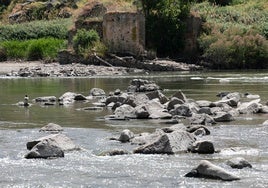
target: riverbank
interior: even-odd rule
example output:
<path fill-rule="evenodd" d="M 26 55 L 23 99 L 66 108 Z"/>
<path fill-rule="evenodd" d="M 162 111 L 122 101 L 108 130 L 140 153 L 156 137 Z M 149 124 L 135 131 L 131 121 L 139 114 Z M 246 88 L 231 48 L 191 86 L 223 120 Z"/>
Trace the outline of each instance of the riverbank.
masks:
<path fill-rule="evenodd" d="M 74 64 L 70 64 L 62 65 L 57 62 L 51 63 L 46 63 L 43 61 L 7 61 L 5 62 L 1 62 L 0 71 L 0 75 L 4 76 L 21 77 L 70 77 L 68 76 L 77 77 L 87 76 L 100 75 L 125 75 L 131 72 L 142 72 L 142 70 L 137 69 L 133 69 L 122 67 L 112 67 L 92 65 Z"/>
<path fill-rule="evenodd" d="M 23 77 L 74 77 L 97 76 L 122 75 L 126 75 L 130 73 L 139 73 L 151 71 L 184 71 L 197 70 L 201 68 L 198 66 L 167 60 L 153 60 L 151 61 L 143 62 L 136 66 L 127 64 L 120 64 L 116 66 L 112 65 L 108 66 L 96 65 L 88 65 L 76 63 L 68 64 L 61 64 L 57 62 L 49 63 L 42 61 L 6 61 L 0 63 L 0 76 Z"/>

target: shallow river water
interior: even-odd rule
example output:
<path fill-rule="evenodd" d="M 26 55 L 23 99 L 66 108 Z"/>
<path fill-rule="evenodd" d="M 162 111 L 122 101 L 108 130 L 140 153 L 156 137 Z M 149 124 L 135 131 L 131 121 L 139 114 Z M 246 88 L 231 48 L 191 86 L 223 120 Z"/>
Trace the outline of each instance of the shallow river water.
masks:
<path fill-rule="evenodd" d="M 27 108 L 16 106 L 17 102 L 23 100 L 25 94 L 29 95 L 31 99 L 42 96 L 59 96 L 68 91 L 88 95 L 90 88 L 97 87 L 104 89 L 107 93 L 118 88 L 122 90 L 126 89 L 131 79 L 138 78 L 153 80 L 164 89 L 163 92 L 166 96 L 170 96 L 178 90 L 182 90 L 189 99 L 217 101 L 216 93 L 223 91 L 237 91 L 243 93 L 259 94 L 264 105 L 268 99 L 268 71 L 256 71 L 252 72 L 192 72 L 158 73 L 143 75 L 136 75 L 117 77 L 71 78 L 14 78 L 0 77 L 0 187 L 131 187 L 245 187 L 268 187 L 268 127 L 261 124 L 268 119 L 268 114 L 241 116 L 231 123 L 219 123 L 209 128 L 212 134 L 207 137 L 214 142 L 215 148 L 223 152 L 210 155 L 202 155 L 189 153 L 172 155 L 142 155 L 136 154 L 110 157 L 97 155 L 101 152 L 116 148 L 124 148 L 130 151 L 137 146 L 122 144 L 108 139 L 112 137 L 118 137 L 120 132 L 124 129 L 129 129 L 136 133 L 151 132 L 160 127 L 167 126 L 160 121 L 152 120 L 107 121 L 103 117 L 112 112 L 107 110 L 99 111 L 86 111 L 76 110 L 82 107 L 91 106 L 91 102 L 85 103 L 79 102 L 67 107 L 58 105 L 45 107 L 35 104 Z M 82 151 L 66 152 L 64 158 L 46 160 L 42 159 L 35 160 L 23 159 L 27 152 L 26 143 L 31 140 L 46 135 L 39 132 L 40 128 L 50 122 L 56 123 L 64 127 L 64 133 L 83 149 Z M 184 175 L 197 166 L 201 159 L 206 159 L 240 177 L 240 181 L 227 182 L 205 179 L 185 178 Z M 253 167 L 240 170 L 232 169 L 225 164 L 226 160 L 238 156 L 243 157 L 251 163 Z"/>

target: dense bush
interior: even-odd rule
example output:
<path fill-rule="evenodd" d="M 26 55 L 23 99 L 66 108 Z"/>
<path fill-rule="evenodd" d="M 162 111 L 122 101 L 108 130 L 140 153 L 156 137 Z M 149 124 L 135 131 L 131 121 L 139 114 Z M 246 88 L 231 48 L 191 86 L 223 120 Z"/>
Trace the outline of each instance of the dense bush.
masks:
<path fill-rule="evenodd" d="M 174 56 L 178 55 L 179 51 L 184 47 L 183 43 L 184 37 L 185 26 L 184 19 L 188 16 L 190 8 L 190 2 L 181 0 L 168 0 L 170 1 L 164 0 L 155 1 L 149 0 L 141 0 L 142 7 L 145 14 L 146 20 L 146 44 L 148 48 L 156 49 L 158 55 L 163 56 Z"/>
<path fill-rule="evenodd" d="M 192 10 L 199 13 L 205 22 L 203 25 L 203 32 L 199 39 L 199 43 L 203 58 L 209 65 L 211 67 L 220 69 L 221 68 L 268 68 L 268 42 L 267 38 L 268 24 L 268 4 L 265 0 L 255 1 L 251 0 L 247 1 L 237 0 L 233 2 L 234 6 L 223 6 L 225 7 L 211 5 L 210 3 L 206 2 L 195 5 Z"/>
<path fill-rule="evenodd" d="M 0 25 L 0 42 L 2 41 L 17 40 L 23 40 L 34 39 L 50 37 L 54 38 L 63 39 L 67 39 L 68 34 L 68 30 L 71 24 L 71 20 L 69 19 L 60 19 L 62 20 L 46 21 L 35 21 L 27 23 L 18 24 L 10 25 Z"/>
<path fill-rule="evenodd" d="M 49 38 L 41 38 L 39 39 L 34 39 L 23 41 L 8 41 L 2 42 L 0 48 L 6 49 L 5 50 L 8 58 L 13 59 L 24 59 L 33 60 L 48 59 L 52 59 L 56 58 L 58 51 L 67 47 L 65 40 L 61 39 Z"/>
<path fill-rule="evenodd" d="M 76 53 L 81 54 L 85 53 L 86 52 L 90 49 L 93 48 L 94 43 L 100 41 L 100 38 L 98 34 L 95 30 L 90 30 L 88 31 L 84 29 L 79 29 L 75 35 L 73 39 L 73 47 Z"/>

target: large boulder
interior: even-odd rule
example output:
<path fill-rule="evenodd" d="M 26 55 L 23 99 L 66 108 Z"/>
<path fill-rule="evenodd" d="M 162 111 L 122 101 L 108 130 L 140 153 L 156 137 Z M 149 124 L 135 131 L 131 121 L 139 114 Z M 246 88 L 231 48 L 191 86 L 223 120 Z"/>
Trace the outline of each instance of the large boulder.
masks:
<path fill-rule="evenodd" d="M 132 106 L 125 104 L 124 104 L 120 106 L 115 109 L 114 114 L 116 117 L 129 118 L 135 119 L 136 117 L 136 113 L 134 112 L 136 112 L 135 108 L 132 107 Z"/>
<path fill-rule="evenodd" d="M 87 98 L 81 94 L 79 94 L 71 92 L 67 92 L 65 93 L 58 99 L 61 105 L 65 105 L 73 103 L 74 101 L 87 100 Z"/>
<path fill-rule="evenodd" d="M 134 153 L 151 154 L 173 154 L 181 152 L 187 152 L 188 149 L 192 144 L 195 140 L 194 136 L 191 134 L 185 131 L 174 131 L 170 133 L 159 132 L 158 136 L 155 137 L 155 139 L 148 143 L 134 150 Z"/>
<path fill-rule="evenodd" d="M 39 130 L 41 132 L 48 132 L 57 133 L 63 131 L 63 128 L 59 125 L 54 123 L 50 123 L 46 125 Z"/>
<path fill-rule="evenodd" d="M 105 103 L 107 105 L 109 105 L 111 103 L 121 103 L 121 104 L 125 103 L 125 102 L 128 98 L 129 97 L 127 93 L 122 93 L 121 95 L 111 96 L 107 97 Z"/>
<path fill-rule="evenodd" d="M 92 88 L 89 93 L 89 95 L 94 96 L 105 96 L 106 94 L 104 90 L 99 88 Z"/>
<path fill-rule="evenodd" d="M 202 160 L 199 165 L 190 172 L 185 175 L 185 177 L 192 177 L 205 178 L 218 179 L 222 180 L 227 181 L 239 180 L 240 178 L 234 175 L 222 168 L 213 164 L 210 162 L 206 160 Z"/>
<path fill-rule="evenodd" d="M 135 110 L 136 118 L 139 119 L 145 119 L 149 118 L 150 114 L 147 109 L 146 106 L 147 105 L 140 105 L 136 107 L 135 108 L 136 112 Z"/>
<path fill-rule="evenodd" d="M 160 103 L 163 104 L 169 101 L 168 100 L 168 99 L 164 94 L 157 90 L 158 91 L 151 91 L 153 92 L 146 93 L 146 95 L 149 99 L 150 100 L 155 99 L 155 98 L 159 99 Z"/>
<path fill-rule="evenodd" d="M 180 91 L 178 91 L 171 96 L 174 97 L 175 97 L 182 100 L 182 101 L 187 102 L 187 99 L 185 95 L 182 91 L 178 90 Z"/>
<path fill-rule="evenodd" d="M 175 105 L 179 104 L 183 104 L 184 102 L 184 101 L 175 97 L 172 97 L 168 103 L 167 105 L 167 109 L 170 110 L 174 109 Z"/>
<path fill-rule="evenodd" d="M 192 116 L 192 117 L 189 118 L 189 120 L 191 124 L 200 125 L 209 125 L 216 124 L 216 123 L 213 117 L 210 116 L 206 114 L 195 114 L 195 112 Z"/>
<path fill-rule="evenodd" d="M 230 114 L 226 112 L 217 112 L 215 116 L 214 115 L 214 120 L 217 122 L 229 122 L 234 120 L 234 117 Z"/>
<path fill-rule="evenodd" d="M 188 104 L 178 104 L 174 106 L 174 111 L 173 109 L 170 113 L 173 115 L 176 115 L 188 117 L 191 117 L 193 113 L 190 108 Z"/>
<path fill-rule="evenodd" d="M 189 150 L 194 153 L 205 154 L 213 154 L 215 151 L 213 143 L 210 141 L 197 141 L 193 143 L 191 147 L 189 147 Z"/>
<path fill-rule="evenodd" d="M 257 113 L 259 112 L 261 105 L 259 102 L 260 102 L 260 99 L 258 99 L 248 102 L 242 103 L 237 107 L 237 111 L 238 110 L 240 114 L 244 114 Z"/>
<path fill-rule="evenodd" d="M 187 126 L 186 131 L 190 133 L 194 133 L 196 136 L 196 131 L 201 130 L 204 134 L 205 135 L 210 135 L 210 132 L 208 128 L 202 125 L 189 125 L 191 126 Z"/>
<path fill-rule="evenodd" d="M 154 119 L 171 119 L 172 117 L 173 116 L 169 113 L 167 111 L 161 103 L 157 100 L 151 100 L 149 101 L 145 104 L 146 108 L 150 115 L 149 114 L 149 118 Z"/>
<path fill-rule="evenodd" d="M 243 158 L 241 157 L 237 157 L 235 158 L 229 159 L 226 163 L 227 165 L 233 168 L 241 169 L 246 167 L 251 168 L 252 168 L 252 165 L 247 161 Z"/>
<path fill-rule="evenodd" d="M 133 132 L 127 129 L 126 129 L 122 131 L 120 135 L 118 140 L 124 143 L 127 142 L 129 142 L 133 137 L 134 139 L 134 135 L 135 136 Z"/>
<path fill-rule="evenodd" d="M 51 140 L 42 140 L 42 141 L 38 143 L 32 148 L 30 152 L 25 155 L 25 158 L 29 159 L 34 158 L 49 158 L 60 157 L 64 157 L 64 152 L 61 147 L 59 147 L 56 143 Z"/>
<path fill-rule="evenodd" d="M 222 97 L 222 99 L 214 103 L 217 103 L 215 104 L 223 103 L 228 104 L 230 106 L 235 107 L 237 106 L 239 102 L 241 97 L 240 98 L 240 93 L 236 92 L 232 93 L 228 93 L 226 96 Z"/>
<path fill-rule="evenodd" d="M 74 142 L 69 138 L 66 135 L 62 134 L 53 134 L 51 135 L 50 135 L 43 137 L 40 138 L 32 141 L 29 141 L 26 145 L 28 150 L 30 150 L 37 144 L 44 141 L 47 141 L 51 144 L 49 145 L 54 145 L 59 147 L 60 148 L 64 151 L 79 150 L 80 148 L 74 144 Z"/>

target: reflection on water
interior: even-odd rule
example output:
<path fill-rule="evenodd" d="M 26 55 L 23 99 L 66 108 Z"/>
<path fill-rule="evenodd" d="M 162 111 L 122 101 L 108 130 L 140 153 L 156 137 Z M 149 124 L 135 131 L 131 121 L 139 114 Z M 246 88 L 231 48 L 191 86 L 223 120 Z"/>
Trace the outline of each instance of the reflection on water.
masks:
<path fill-rule="evenodd" d="M 78 102 L 69 106 L 50 106 L 46 107 L 35 104 L 28 108 L 15 106 L 18 101 L 22 101 L 25 94 L 29 95 L 31 99 L 42 96 L 59 96 L 68 91 L 88 95 L 90 89 L 96 87 L 102 88 L 108 93 L 116 89 L 125 90 L 132 78 L 142 78 L 155 81 L 163 89 L 163 93 L 169 96 L 181 89 L 188 98 L 199 100 L 218 100 L 216 93 L 223 91 L 237 91 L 243 93 L 259 94 L 264 105 L 268 99 L 268 72 L 261 72 L 201 72 L 157 73 L 146 75 L 135 75 L 116 77 L 74 78 L 0 78 L 0 187 L 213 187 L 265 187 L 268 183 L 268 150 L 267 143 L 268 127 L 261 124 L 268 118 L 266 114 L 250 116 L 241 116 L 231 123 L 221 123 L 209 128 L 212 134 L 206 138 L 213 140 L 216 149 L 223 149 L 222 153 L 210 155 L 185 154 L 173 155 L 133 155 L 109 157 L 99 157 L 98 153 L 115 148 L 124 148 L 130 151 L 137 146 L 122 144 L 108 139 L 118 136 L 119 132 L 126 128 L 138 133 L 152 130 L 165 126 L 161 121 L 149 120 L 111 121 L 104 120 L 104 116 L 113 112 L 106 109 L 102 111 L 84 111 L 76 109 L 92 105 L 91 102 Z M 64 127 L 64 133 L 82 147 L 82 151 L 68 152 L 64 158 L 51 160 L 27 160 L 22 157 L 27 152 L 25 144 L 30 140 L 44 136 L 44 133 L 39 133 L 39 128 L 50 122 L 56 123 Z M 241 177 L 241 181 L 231 182 L 224 182 L 212 180 L 184 178 L 183 176 L 203 159 L 207 159 Z M 253 165 L 252 169 L 235 170 L 227 167 L 224 161 L 235 156 L 240 156 L 245 158 Z"/>

